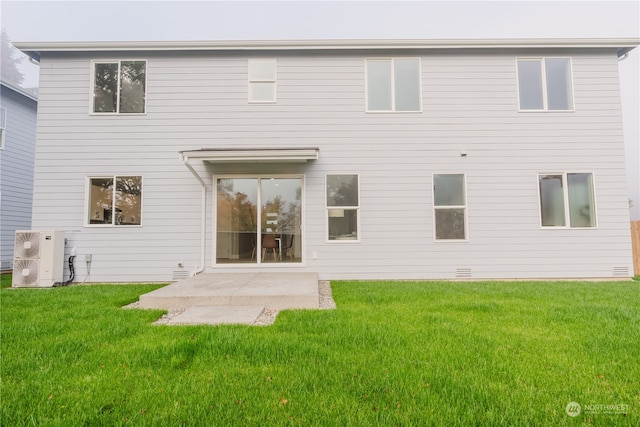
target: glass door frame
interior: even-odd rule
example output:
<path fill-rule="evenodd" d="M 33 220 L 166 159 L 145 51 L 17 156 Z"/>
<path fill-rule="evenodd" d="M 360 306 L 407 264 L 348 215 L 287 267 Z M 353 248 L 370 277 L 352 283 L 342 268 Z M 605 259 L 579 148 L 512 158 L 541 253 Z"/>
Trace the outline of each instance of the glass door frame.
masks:
<path fill-rule="evenodd" d="M 261 174 L 232 174 L 222 173 L 212 177 L 212 191 L 213 195 L 212 200 L 212 236 L 211 240 L 212 246 L 212 266 L 216 268 L 258 268 L 265 267 L 269 268 L 286 267 L 300 267 L 305 265 L 305 185 L 305 174 L 271 174 L 267 173 Z M 257 222 L 256 238 L 257 242 L 256 247 L 256 262 L 240 263 L 220 263 L 217 259 L 217 251 L 218 217 L 217 213 L 218 205 L 218 179 L 255 179 L 257 183 Z M 257 237 L 262 235 L 262 223 L 261 219 L 262 211 L 262 196 L 261 181 L 266 179 L 299 179 L 301 195 L 300 198 L 300 228 L 299 232 L 300 238 L 300 261 L 296 262 L 283 259 L 278 262 L 262 262 L 262 242 Z"/>

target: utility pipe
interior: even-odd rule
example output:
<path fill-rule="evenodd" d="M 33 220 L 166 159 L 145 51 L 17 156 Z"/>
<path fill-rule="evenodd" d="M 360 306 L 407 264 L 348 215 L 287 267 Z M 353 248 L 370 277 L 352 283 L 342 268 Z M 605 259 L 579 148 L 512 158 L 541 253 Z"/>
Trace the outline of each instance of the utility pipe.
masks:
<path fill-rule="evenodd" d="M 189 158 L 181 153 L 181 159 L 185 165 L 196 178 L 200 183 L 202 188 L 202 197 L 201 228 L 201 263 L 200 268 L 193 274 L 196 275 L 204 271 L 205 267 L 205 248 L 206 226 L 206 186 L 205 182 L 202 178 L 192 166 L 189 162 Z"/>

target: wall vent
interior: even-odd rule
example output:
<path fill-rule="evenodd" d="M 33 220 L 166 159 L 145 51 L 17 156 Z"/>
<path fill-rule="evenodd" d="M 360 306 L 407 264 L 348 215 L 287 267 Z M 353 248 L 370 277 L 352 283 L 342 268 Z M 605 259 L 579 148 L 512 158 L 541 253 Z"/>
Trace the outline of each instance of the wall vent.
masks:
<path fill-rule="evenodd" d="M 470 278 L 472 277 L 472 273 L 471 268 L 457 268 L 455 273 L 455 277 L 458 278 Z"/>
<path fill-rule="evenodd" d="M 187 270 L 183 269 L 179 270 L 174 270 L 172 274 L 172 280 L 176 281 L 179 280 L 187 279 L 189 277 L 189 273 Z"/>
<path fill-rule="evenodd" d="M 613 276 L 617 276 L 630 277 L 630 272 L 628 267 L 613 267 Z"/>

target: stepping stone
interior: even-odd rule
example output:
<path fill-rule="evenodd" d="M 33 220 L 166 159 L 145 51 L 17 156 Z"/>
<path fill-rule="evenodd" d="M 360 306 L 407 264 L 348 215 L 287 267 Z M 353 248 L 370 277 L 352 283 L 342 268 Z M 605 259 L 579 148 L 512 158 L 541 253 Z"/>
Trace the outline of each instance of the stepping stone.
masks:
<path fill-rule="evenodd" d="M 167 324 L 172 325 L 177 325 L 181 324 L 186 325 L 209 324 L 213 325 L 220 324 L 253 324 L 264 310 L 264 306 L 193 306 L 185 309 L 185 311 L 168 321 Z"/>

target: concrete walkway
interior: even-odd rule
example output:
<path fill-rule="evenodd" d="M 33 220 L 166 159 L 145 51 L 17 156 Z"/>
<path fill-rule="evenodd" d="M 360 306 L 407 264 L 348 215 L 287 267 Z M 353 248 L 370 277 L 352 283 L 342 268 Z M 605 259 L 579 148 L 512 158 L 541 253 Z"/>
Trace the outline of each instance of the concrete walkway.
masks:
<path fill-rule="evenodd" d="M 172 319 L 170 324 L 253 324 L 265 309 L 319 309 L 318 277 L 316 273 L 272 273 L 259 272 L 255 273 L 207 273 L 179 281 L 139 297 L 139 308 L 167 309 L 185 309 L 182 313 Z"/>

